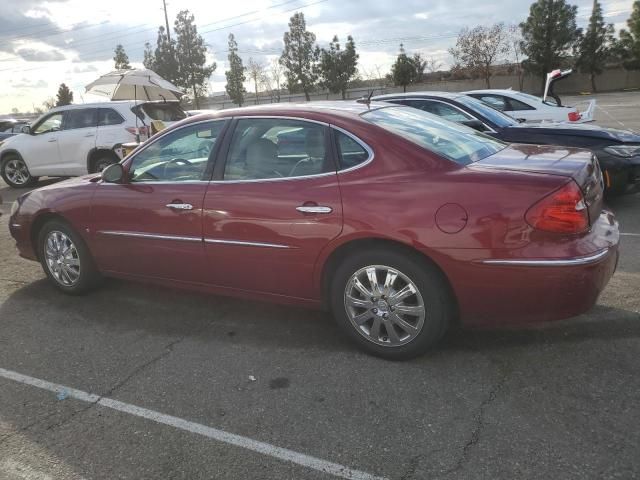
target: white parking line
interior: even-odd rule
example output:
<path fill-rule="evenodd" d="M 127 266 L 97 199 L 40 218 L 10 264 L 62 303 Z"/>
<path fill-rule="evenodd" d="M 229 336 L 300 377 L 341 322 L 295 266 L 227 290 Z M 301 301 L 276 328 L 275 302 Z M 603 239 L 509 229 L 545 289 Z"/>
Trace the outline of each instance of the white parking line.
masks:
<path fill-rule="evenodd" d="M 67 396 L 85 402 L 91 403 L 149 420 L 203 436 L 217 441 L 249 450 L 305 467 L 338 477 L 355 480 L 386 480 L 386 479 L 361 471 L 291 450 L 252 439 L 158 412 L 134 405 L 68 387 L 0 368 L 0 377 L 20 383 Z"/>
<path fill-rule="evenodd" d="M 621 236 L 625 236 L 640 237 L 640 234 L 636 233 L 620 233 Z"/>

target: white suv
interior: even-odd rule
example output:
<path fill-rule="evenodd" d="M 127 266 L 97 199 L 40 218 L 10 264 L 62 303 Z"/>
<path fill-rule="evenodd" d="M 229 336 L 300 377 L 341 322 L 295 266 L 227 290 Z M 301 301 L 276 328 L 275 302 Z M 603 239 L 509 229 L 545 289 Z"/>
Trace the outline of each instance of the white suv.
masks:
<path fill-rule="evenodd" d="M 24 134 L 19 134 L 0 142 L 0 175 L 9 186 L 18 188 L 33 185 L 40 176 L 77 176 L 100 171 L 110 164 L 120 161 L 122 144 L 144 141 L 155 132 L 159 121 L 165 126 L 185 118 L 186 114 L 177 102 L 143 102 L 127 100 L 88 104 L 70 105 L 52 109 L 23 130 Z"/>

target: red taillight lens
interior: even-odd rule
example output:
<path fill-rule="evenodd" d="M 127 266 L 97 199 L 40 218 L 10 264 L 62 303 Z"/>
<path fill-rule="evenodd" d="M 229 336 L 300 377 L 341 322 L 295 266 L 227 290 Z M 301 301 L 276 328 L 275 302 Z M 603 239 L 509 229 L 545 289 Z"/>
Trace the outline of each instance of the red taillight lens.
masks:
<path fill-rule="evenodd" d="M 579 121 L 581 118 L 581 114 L 578 112 L 570 112 L 569 111 L 568 116 L 569 121 L 574 122 Z"/>
<path fill-rule="evenodd" d="M 564 186 L 541 200 L 532 206 L 527 212 L 525 217 L 527 222 L 535 229 L 556 233 L 571 234 L 581 233 L 589 227 L 589 221 L 588 212 L 582 192 L 578 186 L 574 181 L 571 181 Z"/>

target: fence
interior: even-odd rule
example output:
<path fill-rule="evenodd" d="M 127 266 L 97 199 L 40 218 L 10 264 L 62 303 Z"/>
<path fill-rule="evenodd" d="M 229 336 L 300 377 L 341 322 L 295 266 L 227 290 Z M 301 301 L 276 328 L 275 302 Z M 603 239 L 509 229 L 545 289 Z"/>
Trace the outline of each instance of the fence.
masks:
<path fill-rule="evenodd" d="M 618 91 L 640 88 L 640 71 L 632 71 L 621 69 L 611 69 L 596 77 L 596 86 L 599 92 Z M 483 78 L 472 80 L 445 80 L 411 85 L 407 87 L 407 91 L 451 91 L 455 92 L 487 88 Z M 591 92 L 591 80 L 589 74 L 575 73 L 573 75 L 558 83 L 554 90 L 559 94 L 572 94 L 586 92 Z M 369 94 L 373 90 L 374 94 L 393 93 L 402 92 L 402 87 L 390 86 L 374 87 L 348 89 L 346 99 L 357 99 Z M 210 97 L 200 103 L 202 109 L 224 109 L 238 106 L 225 96 Z M 504 89 L 508 88 L 519 89 L 519 80 L 516 75 L 492 76 L 492 88 Z M 525 92 L 540 93 L 541 87 L 541 77 L 526 75 L 524 79 L 523 89 Z M 255 95 L 245 97 L 245 106 L 273 103 L 272 99 L 265 93 L 256 99 Z M 316 92 L 310 95 L 312 101 L 323 100 L 340 100 L 342 95 L 326 92 Z M 293 102 L 305 102 L 305 94 L 280 94 L 280 103 Z"/>

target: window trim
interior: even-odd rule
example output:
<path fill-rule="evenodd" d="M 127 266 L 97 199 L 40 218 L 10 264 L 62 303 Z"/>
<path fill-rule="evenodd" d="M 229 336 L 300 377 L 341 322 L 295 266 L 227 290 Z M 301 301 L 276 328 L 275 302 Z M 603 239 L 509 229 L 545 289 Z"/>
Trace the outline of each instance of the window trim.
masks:
<path fill-rule="evenodd" d="M 144 142 L 134 154 L 127 161 L 124 165 L 126 174 L 128 177 L 131 165 L 137 156 L 143 152 L 152 145 L 159 141 L 166 136 L 171 134 L 196 125 L 221 121 L 224 122 L 220 136 L 220 142 L 217 141 L 209 156 L 202 179 L 198 180 L 173 181 L 169 180 L 163 181 L 150 181 L 132 182 L 128 179 L 124 184 L 139 185 L 183 184 L 192 183 L 208 183 L 211 181 L 212 173 L 221 150 L 221 145 L 226 139 L 230 123 L 230 117 L 222 117 L 224 118 L 202 120 L 197 122 L 192 122 L 174 129 L 169 129 L 162 132 L 151 142 Z M 105 181 L 100 183 L 107 184 Z M 121 184 L 112 184 L 116 186 Z"/>
<path fill-rule="evenodd" d="M 465 110 L 457 105 L 440 99 L 427 97 L 411 97 L 406 99 L 409 100 L 431 101 L 445 104 L 454 108 L 471 117 L 476 120 L 480 121 L 486 129 L 484 133 L 488 132 L 491 133 L 498 133 L 489 124 L 480 118 L 474 113 Z M 455 122 L 451 122 L 464 126 L 465 126 L 462 122 Z M 411 108 L 416 108 L 404 104 L 402 105 Z M 432 114 L 440 118 L 447 119 L 443 117 L 439 117 L 438 115 Z M 397 98 L 400 100 L 404 100 L 404 98 Z"/>
<path fill-rule="evenodd" d="M 375 154 L 372 148 L 358 137 L 350 132 L 342 128 L 335 125 L 330 125 L 332 132 L 333 142 L 335 150 L 337 171 L 338 174 L 347 173 L 364 167 L 371 163 L 375 159 Z M 333 134 L 333 130 L 339 131 L 352 139 L 367 151 L 368 157 L 365 161 L 355 166 L 344 169 L 339 169 L 340 164 L 338 156 L 339 154 L 339 150 L 337 137 Z"/>
<path fill-rule="evenodd" d="M 326 122 L 300 117 L 273 115 L 249 115 L 233 117 L 233 121 L 224 140 L 224 150 L 220 150 L 219 155 L 223 160 L 215 164 L 214 169 L 214 174 L 210 183 L 215 184 L 241 184 L 245 183 L 276 182 L 314 178 L 318 178 L 335 175 L 338 173 L 331 132 L 331 125 Z M 324 127 L 326 154 L 330 156 L 329 160 L 333 163 L 334 170 L 317 174 L 291 177 L 272 178 L 262 179 L 228 180 L 224 180 L 224 173 L 229 156 L 232 139 L 237 127 L 238 121 L 247 119 L 290 120 L 317 124 Z M 327 137 L 329 137 L 329 144 L 327 144 Z"/>
<path fill-rule="evenodd" d="M 31 131 L 34 136 L 45 134 L 62 132 L 62 128 L 64 120 L 66 110 L 58 110 L 56 111 L 47 113 L 46 115 L 41 118 L 41 120 L 33 124 L 31 128 Z M 37 133 L 34 131 L 38 128 L 48 120 L 48 119 L 57 114 L 63 115 L 60 123 L 61 127 L 59 130 L 52 131 L 48 131 Z"/>

